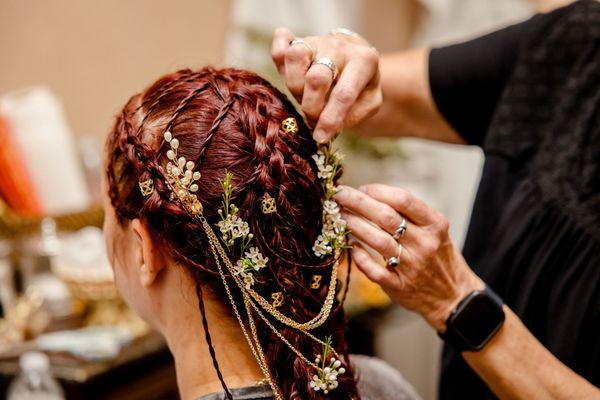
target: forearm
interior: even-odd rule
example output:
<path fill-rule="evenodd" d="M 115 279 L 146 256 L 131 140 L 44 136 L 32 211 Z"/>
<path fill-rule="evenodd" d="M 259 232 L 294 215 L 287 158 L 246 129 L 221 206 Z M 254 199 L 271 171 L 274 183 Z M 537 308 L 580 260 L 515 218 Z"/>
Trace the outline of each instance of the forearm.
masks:
<path fill-rule="evenodd" d="M 487 384 L 500 399 L 600 399 L 600 390 L 596 388 L 563 364 L 542 345 L 527 329 L 513 312 L 505 306 L 506 319 L 504 325 L 492 340 L 480 352 L 466 352 L 462 355 L 468 363 Z"/>
<path fill-rule="evenodd" d="M 422 48 L 385 55 L 381 57 L 380 66 L 381 82 L 383 94 L 383 103 L 379 111 L 372 117 L 364 121 L 357 127 L 360 133 L 366 136 L 411 136 L 452 143 L 464 143 L 464 141 L 450 126 L 436 108 L 429 85 L 428 66 L 429 49 Z"/>

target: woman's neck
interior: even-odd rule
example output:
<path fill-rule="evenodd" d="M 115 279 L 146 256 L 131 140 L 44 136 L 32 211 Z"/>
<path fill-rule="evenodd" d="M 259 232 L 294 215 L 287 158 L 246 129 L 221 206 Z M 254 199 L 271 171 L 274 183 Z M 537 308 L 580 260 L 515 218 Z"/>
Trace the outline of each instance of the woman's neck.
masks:
<path fill-rule="evenodd" d="M 188 296 L 179 297 L 183 302 L 178 305 L 173 304 L 179 312 L 164 313 L 161 330 L 174 357 L 176 369 L 178 386 L 182 400 L 192 400 L 204 395 L 223 390 L 214 367 L 212 358 L 209 351 L 195 294 L 188 291 Z M 205 308 L 213 347 L 215 351 L 219 367 L 228 388 L 240 387 L 253 385 L 264 378 L 235 319 L 230 316 L 219 302 L 205 296 Z"/>

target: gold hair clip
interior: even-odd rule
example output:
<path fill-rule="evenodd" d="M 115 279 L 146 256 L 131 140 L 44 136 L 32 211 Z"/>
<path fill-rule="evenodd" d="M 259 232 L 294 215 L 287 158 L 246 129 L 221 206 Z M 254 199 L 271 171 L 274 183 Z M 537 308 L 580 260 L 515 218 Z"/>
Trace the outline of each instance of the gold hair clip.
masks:
<path fill-rule="evenodd" d="M 276 307 L 280 307 L 283 303 L 284 298 L 282 292 L 275 292 L 271 294 L 272 306 L 278 308 Z"/>
<path fill-rule="evenodd" d="M 195 194 L 199 188 L 195 182 L 201 178 L 200 172 L 194 170 L 196 164 L 192 161 L 188 161 L 183 157 L 177 157 L 177 151 L 179 147 L 179 143 L 178 139 L 174 138 L 169 130 L 164 133 L 164 140 L 169 143 L 170 147 L 166 154 L 169 161 L 166 166 L 167 177 L 168 181 L 172 188 L 174 194 L 182 203 L 187 210 L 194 215 L 198 215 L 202 214 L 203 206 Z"/>
<path fill-rule="evenodd" d="M 285 133 L 292 133 L 294 134 L 298 132 L 298 127 L 296 119 L 293 117 L 288 117 L 282 121 L 281 126 Z"/>
<path fill-rule="evenodd" d="M 322 276 L 320 275 L 313 275 L 311 280 L 311 284 L 310 285 L 311 289 L 319 289 L 321 285 L 322 280 Z"/>
<path fill-rule="evenodd" d="M 154 191 L 154 184 L 152 179 L 147 179 L 149 180 L 140 181 L 139 183 L 139 187 L 141 192 L 144 197 L 150 196 Z"/>
<path fill-rule="evenodd" d="M 261 207 L 263 214 L 268 214 L 273 213 L 277 211 L 275 199 L 271 197 L 268 193 L 266 193 L 261 200 Z"/>

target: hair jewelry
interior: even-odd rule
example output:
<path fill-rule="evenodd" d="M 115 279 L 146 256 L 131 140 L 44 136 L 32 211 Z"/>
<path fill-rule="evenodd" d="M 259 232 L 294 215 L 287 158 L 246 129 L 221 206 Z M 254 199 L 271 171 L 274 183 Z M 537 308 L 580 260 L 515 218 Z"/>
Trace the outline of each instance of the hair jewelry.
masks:
<path fill-rule="evenodd" d="M 319 289 L 321 286 L 322 279 L 322 275 L 313 275 L 311 279 L 311 281 L 310 285 L 311 289 Z"/>
<path fill-rule="evenodd" d="M 263 214 L 269 214 L 273 213 L 277 211 L 275 199 L 271 197 L 268 193 L 266 193 L 261 200 L 261 207 Z"/>
<path fill-rule="evenodd" d="M 284 132 L 289 134 L 290 133 L 294 134 L 298 132 L 298 125 L 296 119 L 293 117 L 288 117 L 282 121 L 281 125 Z"/>
<path fill-rule="evenodd" d="M 154 191 L 154 184 L 152 179 L 142 181 L 138 182 L 139 187 L 142 195 L 145 197 L 150 196 Z"/>
<path fill-rule="evenodd" d="M 243 333 L 258 364 L 273 390 L 276 399 L 282 399 L 281 393 L 269 370 L 266 358 L 262 349 L 252 314 L 259 317 L 272 332 L 293 352 L 316 371 L 310 384 L 312 389 L 326 393 L 338 386 L 337 375 L 345 373 L 340 357 L 331 345 L 331 339 L 321 340 L 309 332 L 325 323 L 331 312 L 335 299 L 339 262 L 342 249 L 346 247 L 347 226 L 341 217 L 339 206 L 333 199 L 335 192 L 335 179 L 343 158 L 341 154 L 331 150 L 330 145 L 321 146 L 317 154 L 313 156 L 325 195 L 322 218 L 323 228 L 313 247 L 314 254 L 321 258 L 331 254 L 335 259 L 331 271 L 328 291 L 321 310 L 309 321 L 299 322 L 282 314 L 278 309 L 284 302 L 283 292 L 272 292 L 270 302 L 252 288 L 256 282 L 260 282 L 260 271 L 268 266 L 269 258 L 264 256 L 257 246 L 253 245 L 254 237 L 247 222 L 242 219 L 238 208 L 231 200 L 235 188 L 232 182 L 233 175 L 227 170 L 221 184 L 223 191 L 222 205 L 217 211 L 221 219 L 216 225 L 220 238 L 203 214 L 203 206 L 197 195 L 199 188 L 197 181 L 202 177 L 194 162 L 178 156 L 179 142 L 168 129 L 164 134 L 164 139 L 170 146 L 166 153 L 168 160 L 166 167 L 167 184 L 171 192 L 171 199 L 178 199 L 186 210 L 201 223 L 207 237 L 209 246 L 227 295 Z M 283 324 L 295 329 L 323 346 L 323 353 L 312 362 L 293 346 L 271 322 L 265 313 Z M 243 318 L 236 304 L 226 274 L 231 276 L 243 299 L 247 322 Z M 276 212 L 275 200 L 267 192 L 261 200 L 261 209 L 264 214 Z M 297 133 L 298 127 L 296 118 L 290 117 L 280 123 L 285 133 Z M 151 194 L 154 189 L 152 179 L 138 183 L 143 196 Z M 313 275 L 310 284 L 311 289 L 319 289 L 322 283 L 322 275 Z"/>
<path fill-rule="evenodd" d="M 283 304 L 284 298 L 283 293 L 281 292 L 275 292 L 271 294 L 272 306 L 275 307 L 279 307 Z"/>

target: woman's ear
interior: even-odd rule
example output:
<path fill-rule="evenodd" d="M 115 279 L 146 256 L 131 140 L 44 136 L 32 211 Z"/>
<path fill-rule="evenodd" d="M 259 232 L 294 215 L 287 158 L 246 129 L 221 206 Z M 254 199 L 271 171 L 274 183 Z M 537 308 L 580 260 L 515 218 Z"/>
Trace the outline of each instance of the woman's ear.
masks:
<path fill-rule="evenodd" d="M 132 220 L 130 227 L 137 243 L 135 254 L 135 259 L 137 270 L 141 285 L 147 288 L 151 287 L 160 273 L 165 268 L 165 263 L 162 254 L 155 244 L 149 231 L 145 225 L 137 218 Z"/>

